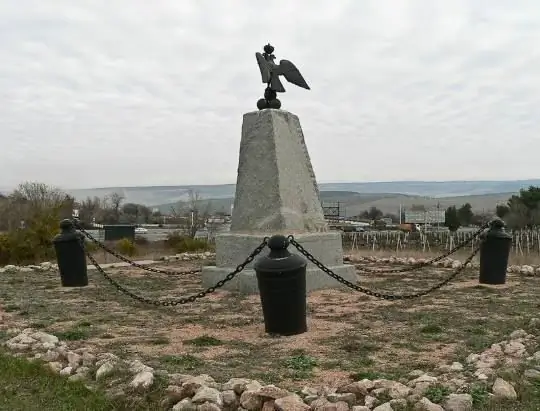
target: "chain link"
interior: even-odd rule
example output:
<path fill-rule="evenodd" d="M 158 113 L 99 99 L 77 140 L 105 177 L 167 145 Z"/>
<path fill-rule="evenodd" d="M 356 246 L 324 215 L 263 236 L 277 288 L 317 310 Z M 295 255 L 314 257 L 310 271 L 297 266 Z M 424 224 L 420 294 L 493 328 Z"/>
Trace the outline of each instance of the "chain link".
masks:
<path fill-rule="evenodd" d="M 319 261 L 300 244 L 296 241 L 292 235 L 288 235 L 289 243 L 296 247 L 299 252 L 303 255 L 311 262 L 328 275 L 343 284 L 352 289 L 373 297 L 386 300 L 407 300 L 417 298 L 428 294 L 443 287 L 459 275 L 472 260 L 479 250 L 477 246 L 471 255 L 470 255 L 460 267 L 447 278 L 426 290 L 411 294 L 387 294 L 371 290 L 353 283 L 340 276 L 325 266 Z"/>
<path fill-rule="evenodd" d="M 175 271 L 159 269 L 140 264 L 128 259 L 121 254 L 103 244 L 83 228 L 80 225 L 76 220 L 73 220 L 73 225 L 91 241 L 95 244 L 102 249 L 115 257 L 120 260 L 132 266 L 146 271 L 160 274 L 171 275 L 185 275 L 198 273 L 202 271 L 201 268 L 185 271 Z"/>
<path fill-rule="evenodd" d="M 226 277 L 219 281 L 214 285 L 196 294 L 190 296 L 172 300 L 153 300 L 134 293 L 121 285 L 107 274 L 92 255 L 88 251 L 84 250 L 89 259 L 99 272 L 103 275 L 105 279 L 119 291 L 124 294 L 142 303 L 158 306 L 173 306 L 186 304 L 195 302 L 195 301 L 204 297 L 208 294 L 212 293 L 230 281 L 250 263 L 255 259 L 255 257 L 263 251 L 267 244 L 268 238 L 265 237 L 262 243 L 248 256 L 244 262 L 237 266 L 235 270 L 228 274 Z"/>
<path fill-rule="evenodd" d="M 480 229 L 474 232 L 472 236 L 445 253 L 439 256 L 427 261 L 419 263 L 414 264 L 408 267 L 391 269 L 386 270 L 370 269 L 364 267 L 360 264 L 355 264 L 354 266 L 359 272 L 364 273 L 384 274 L 399 273 L 410 272 L 418 270 L 424 268 L 444 259 L 458 251 L 473 242 L 472 241 L 483 233 L 485 229 L 489 227 L 490 223 L 489 222 L 482 225 Z"/>

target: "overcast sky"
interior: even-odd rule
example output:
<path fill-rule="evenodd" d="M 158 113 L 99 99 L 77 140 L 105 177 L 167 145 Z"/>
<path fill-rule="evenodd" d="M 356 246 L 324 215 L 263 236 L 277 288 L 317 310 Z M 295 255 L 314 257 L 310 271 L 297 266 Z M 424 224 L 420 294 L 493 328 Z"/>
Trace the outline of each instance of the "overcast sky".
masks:
<path fill-rule="evenodd" d="M 515 179 L 540 177 L 540 8 L 537 0 L 525 1 L 491 0 L 385 0 L 297 0 L 293 1 L 213 0 L 1 0 L 0 11 L 0 187 L 11 187 L 24 180 L 40 181 L 66 188 L 118 186 L 236 183 L 242 114 L 254 110 L 264 90 L 254 55 L 268 42 L 275 46 L 275 57 L 293 60 L 311 86 L 311 92 L 284 82 L 287 92 L 281 96 L 282 108 L 299 115 L 318 181 L 323 182 L 347 181 Z"/>

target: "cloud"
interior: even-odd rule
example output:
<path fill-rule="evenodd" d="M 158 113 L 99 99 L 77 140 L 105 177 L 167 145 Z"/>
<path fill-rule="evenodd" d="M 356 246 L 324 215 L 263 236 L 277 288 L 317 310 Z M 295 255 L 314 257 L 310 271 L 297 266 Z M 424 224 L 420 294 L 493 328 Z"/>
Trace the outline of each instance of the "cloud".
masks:
<path fill-rule="evenodd" d="M 540 150 L 540 79 L 536 74 L 540 65 L 540 53 L 535 45 L 540 38 L 540 10 L 534 1 L 369 1 L 278 1 L 263 3 L 244 0 L 214 1 L 111 1 L 74 2 L 65 0 L 31 1 L 4 0 L 0 5 L 0 186 L 8 187 L 24 180 L 37 180 L 69 188 L 94 186 L 235 183 L 242 114 L 253 109 L 263 90 L 253 54 L 269 41 L 275 46 L 277 58 L 288 58 L 298 65 L 313 90 L 308 91 L 288 85 L 282 107 L 299 115 L 319 181 L 350 181 L 480 179 L 512 179 L 538 177 L 537 157 Z"/>

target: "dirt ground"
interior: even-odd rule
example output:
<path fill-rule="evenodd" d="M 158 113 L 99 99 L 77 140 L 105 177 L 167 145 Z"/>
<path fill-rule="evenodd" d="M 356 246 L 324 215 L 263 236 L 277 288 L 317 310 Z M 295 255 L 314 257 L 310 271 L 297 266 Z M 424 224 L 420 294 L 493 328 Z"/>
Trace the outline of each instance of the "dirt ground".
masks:
<path fill-rule="evenodd" d="M 463 360 L 468 353 L 479 351 L 504 338 L 508 333 L 525 325 L 530 318 L 538 315 L 540 278 L 509 275 L 507 285 L 497 287 L 478 286 L 476 271 L 466 270 L 447 287 L 419 299 L 404 301 L 382 301 L 351 290 L 325 290 L 310 293 L 308 297 L 308 333 L 290 337 L 273 337 L 265 334 L 259 295 L 243 296 L 223 291 L 218 291 L 194 303 L 172 307 L 158 307 L 142 304 L 118 292 L 97 271 L 89 271 L 90 285 L 84 288 L 61 288 L 58 273 L 5 273 L 0 276 L 0 303 L 18 325 L 39 328 L 70 341 L 72 347 L 92 345 L 128 358 L 138 357 L 155 368 L 181 373 L 213 375 L 218 381 L 234 377 L 247 377 L 293 389 L 304 386 L 339 385 L 353 378 L 399 377 L 418 367 L 427 371 L 441 364 Z M 145 272 L 137 269 L 111 269 L 107 272 L 117 281 L 132 291 L 153 299 L 174 299 L 201 291 L 199 274 L 170 276 Z M 410 273 L 358 275 L 361 285 L 384 292 L 407 293 L 424 289 L 449 276 L 453 270 L 429 268 Z M 195 268 L 194 262 L 163 265 L 162 268 L 182 270 Z"/>

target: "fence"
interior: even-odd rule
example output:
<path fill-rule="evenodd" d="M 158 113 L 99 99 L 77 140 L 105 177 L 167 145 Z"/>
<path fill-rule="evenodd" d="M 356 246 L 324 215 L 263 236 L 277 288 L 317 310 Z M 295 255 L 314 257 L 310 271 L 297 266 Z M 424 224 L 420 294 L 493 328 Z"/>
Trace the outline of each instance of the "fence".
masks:
<path fill-rule="evenodd" d="M 460 243 L 470 238 L 474 232 L 459 231 L 454 234 L 445 231 L 422 233 L 406 233 L 398 231 L 369 231 L 367 232 L 359 232 L 343 233 L 343 246 L 352 249 L 391 250 L 397 251 L 406 250 L 428 251 L 433 250 L 450 249 L 456 244 Z M 519 255 L 540 254 L 540 230 L 521 230 L 519 231 L 510 232 L 513 238 L 512 252 Z M 479 240 L 475 240 L 473 244 Z"/>

